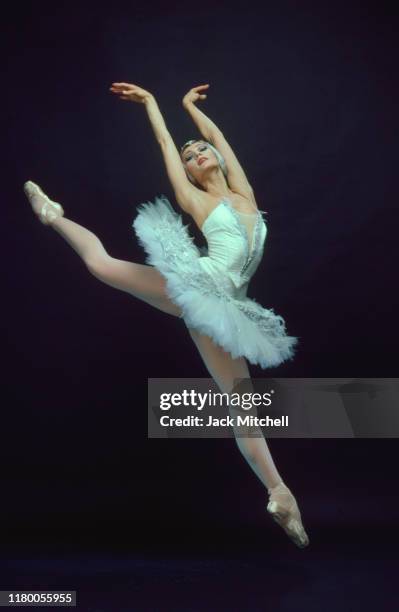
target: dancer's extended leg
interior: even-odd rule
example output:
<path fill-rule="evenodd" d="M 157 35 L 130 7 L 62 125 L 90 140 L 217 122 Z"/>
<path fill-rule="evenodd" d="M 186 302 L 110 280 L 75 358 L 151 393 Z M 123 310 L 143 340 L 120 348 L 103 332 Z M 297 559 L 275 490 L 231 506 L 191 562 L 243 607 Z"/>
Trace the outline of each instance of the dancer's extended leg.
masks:
<path fill-rule="evenodd" d="M 208 371 L 222 392 L 231 393 L 238 379 L 244 378 L 249 379 L 250 375 L 246 361 L 243 357 L 235 359 L 221 347 L 215 344 L 210 337 L 200 333 L 195 329 L 188 327 L 189 332 L 198 349 Z M 268 490 L 283 481 L 276 467 L 265 439 L 262 434 L 261 430 L 256 431 L 258 437 L 248 437 L 242 436 L 242 428 L 240 428 L 240 436 L 236 436 L 236 443 L 242 454 L 258 477 Z"/>
<path fill-rule="evenodd" d="M 247 428 L 244 432 L 242 427 L 234 427 L 235 439 L 240 450 L 250 466 L 267 489 L 269 494 L 269 502 L 266 508 L 272 517 L 284 530 L 291 539 L 298 547 L 303 548 L 309 544 L 309 539 L 302 524 L 301 515 L 295 498 L 290 490 L 283 481 L 275 465 L 262 432 L 259 428 L 255 429 Z M 247 390 L 250 376 L 246 360 L 242 357 L 233 360 L 232 355 L 213 342 L 211 338 L 187 326 L 188 330 L 198 349 L 209 372 L 222 392 L 230 394 L 236 389 L 240 392 L 240 380 Z M 233 409 L 230 413 L 236 416 L 237 412 Z M 250 438 L 247 433 L 255 436 Z"/>
<path fill-rule="evenodd" d="M 47 203 L 46 212 L 46 224 L 50 226 L 65 239 L 81 258 L 90 272 L 101 281 L 115 288 L 128 293 L 169 314 L 180 317 L 181 309 L 171 301 L 165 290 L 166 282 L 163 276 L 154 267 L 113 258 L 108 254 L 98 237 L 89 230 L 60 214 L 36 184 L 32 183 L 25 189 L 34 211 L 39 217 L 43 210 L 43 206 Z"/>
<path fill-rule="evenodd" d="M 180 317 L 181 312 L 178 306 L 173 303 L 167 295 L 165 289 L 165 280 L 155 267 L 113 258 L 107 253 L 100 240 L 91 231 L 64 217 L 58 217 L 51 225 L 72 247 L 81 257 L 89 271 L 97 278 L 103 282 L 115 288 L 126 292 L 146 302 L 167 313 Z"/>

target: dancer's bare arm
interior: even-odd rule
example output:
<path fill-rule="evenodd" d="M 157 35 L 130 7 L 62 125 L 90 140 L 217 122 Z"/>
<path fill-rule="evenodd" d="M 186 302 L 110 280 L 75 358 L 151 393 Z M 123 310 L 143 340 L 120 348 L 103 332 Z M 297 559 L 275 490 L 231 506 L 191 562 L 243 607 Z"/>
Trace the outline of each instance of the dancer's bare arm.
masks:
<path fill-rule="evenodd" d="M 209 84 L 193 87 L 184 97 L 182 102 L 185 109 L 190 115 L 204 139 L 214 145 L 224 158 L 227 166 L 227 179 L 231 190 L 251 199 L 253 199 L 253 190 L 242 167 L 228 142 L 221 131 L 211 119 L 195 106 L 196 101 L 207 98 L 207 94 L 203 93 L 209 86 Z"/>
<path fill-rule="evenodd" d="M 191 184 L 187 177 L 178 151 L 172 137 L 167 128 L 164 120 L 154 96 L 149 92 L 135 85 L 127 83 L 113 83 L 110 90 L 119 95 L 121 99 L 137 102 L 144 104 L 156 139 L 160 146 L 163 156 L 168 176 L 173 188 L 177 202 L 184 211 L 190 214 L 194 212 L 197 207 L 201 208 L 200 191 L 196 187 Z"/>

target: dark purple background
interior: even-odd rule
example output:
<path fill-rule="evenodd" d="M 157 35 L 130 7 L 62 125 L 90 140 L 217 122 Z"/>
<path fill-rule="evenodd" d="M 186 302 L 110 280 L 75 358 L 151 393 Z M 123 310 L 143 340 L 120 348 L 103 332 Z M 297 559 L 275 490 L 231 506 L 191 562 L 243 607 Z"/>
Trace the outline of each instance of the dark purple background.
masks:
<path fill-rule="evenodd" d="M 308 551 L 298 551 L 265 514 L 266 494 L 231 440 L 147 440 L 147 377 L 197 377 L 209 376 L 182 322 L 95 280 L 62 237 L 35 220 L 21 187 L 28 178 L 39 183 L 51 198 L 62 203 L 68 217 L 97 233 L 112 256 L 144 264 L 144 254 L 131 229 L 137 205 L 164 193 L 174 202 L 160 151 L 143 107 L 119 100 L 107 90 L 113 81 L 135 82 L 154 93 L 176 145 L 200 135 L 181 105 L 182 96 L 194 85 L 210 82 L 207 100 L 199 106 L 223 131 L 238 156 L 254 188 L 259 208 L 269 210 L 266 253 L 248 294 L 285 317 L 289 333 L 300 338 L 296 360 L 270 370 L 250 367 L 254 376 L 337 377 L 396 377 L 398 360 L 397 237 L 397 19 L 386 3 L 283 2 L 238 4 L 207 2 L 165 2 L 162 9 L 150 3 L 89 3 L 10 5 L 2 19 L 3 60 L 3 118 L 6 124 L 3 169 L 3 383 L 1 455 L 3 497 L 0 510 L 3 551 L 115 551 L 166 557 L 185 551 L 245 559 L 254 552 L 265 556 L 255 563 L 304 609 L 371 609 L 388 601 L 398 515 L 396 440 L 271 440 L 271 449 L 283 477 L 296 494 L 312 544 Z M 245 596 L 239 577 L 227 592 L 247 610 L 266 610 Z M 274 609 L 295 609 L 265 580 Z M 366 558 L 374 587 L 361 596 L 359 590 L 372 582 L 356 560 Z M 181 213 L 200 246 L 201 237 L 188 216 Z M 315 600 L 307 600 L 308 587 L 316 589 Z M 354 582 L 343 583 L 339 575 L 353 575 Z M 202 606 L 182 609 L 214 609 L 209 601 Z M 321 582 L 320 567 L 331 581 Z"/>

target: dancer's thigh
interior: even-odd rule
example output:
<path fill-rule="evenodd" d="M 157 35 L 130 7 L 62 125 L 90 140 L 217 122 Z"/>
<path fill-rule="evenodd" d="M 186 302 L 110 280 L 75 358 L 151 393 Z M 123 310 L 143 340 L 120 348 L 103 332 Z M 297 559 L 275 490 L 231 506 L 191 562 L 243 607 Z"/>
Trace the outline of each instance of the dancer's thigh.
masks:
<path fill-rule="evenodd" d="M 159 271 L 153 266 L 125 261 L 108 256 L 99 258 L 97 261 L 91 262 L 89 267 L 92 274 L 102 281 L 111 286 L 126 292 L 151 305 L 162 311 L 180 318 L 182 313 L 179 307 L 171 301 L 166 291 L 166 281 Z"/>
<path fill-rule="evenodd" d="M 221 347 L 215 344 L 211 338 L 205 335 L 201 334 L 195 329 L 188 327 L 188 330 L 198 349 L 209 372 L 223 393 L 227 393 L 236 392 L 245 394 L 253 394 L 253 389 L 252 382 L 246 359 L 242 357 L 234 359 L 231 354 L 227 352 Z M 258 426 L 246 425 L 234 425 L 233 430 L 237 441 L 240 446 L 242 438 L 248 446 L 248 438 L 255 437 L 261 437 L 262 433 Z M 229 405 L 229 414 L 235 418 L 239 415 L 243 415 L 240 403 Z M 250 401 L 247 395 L 246 402 Z M 244 379 L 241 385 L 239 383 Z"/>
<path fill-rule="evenodd" d="M 249 378 L 250 375 L 246 359 L 242 357 L 234 359 L 231 354 L 218 345 L 208 336 L 199 332 L 193 328 L 187 327 L 190 335 L 196 345 L 199 352 L 208 371 L 223 392 L 229 392 L 233 389 L 236 379 Z"/>

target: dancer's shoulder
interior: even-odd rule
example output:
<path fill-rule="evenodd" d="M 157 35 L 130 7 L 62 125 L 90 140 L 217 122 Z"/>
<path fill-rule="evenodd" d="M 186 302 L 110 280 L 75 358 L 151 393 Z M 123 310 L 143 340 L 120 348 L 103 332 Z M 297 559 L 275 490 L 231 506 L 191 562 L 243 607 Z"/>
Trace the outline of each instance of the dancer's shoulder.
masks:
<path fill-rule="evenodd" d="M 188 185 L 187 188 L 177 194 L 175 192 L 176 201 L 180 208 L 190 215 L 194 216 L 206 206 L 207 200 L 206 198 L 207 194 L 204 195 L 204 192 L 192 185 Z"/>

